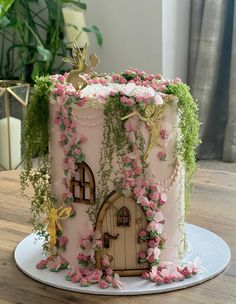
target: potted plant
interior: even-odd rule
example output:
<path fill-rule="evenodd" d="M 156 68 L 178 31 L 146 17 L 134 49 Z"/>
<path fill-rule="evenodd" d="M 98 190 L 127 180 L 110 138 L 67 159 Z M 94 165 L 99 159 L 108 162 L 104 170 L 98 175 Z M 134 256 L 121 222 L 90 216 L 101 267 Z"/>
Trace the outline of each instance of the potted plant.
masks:
<path fill-rule="evenodd" d="M 65 28 L 65 22 L 63 12 L 64 6 L 69 4 L 81 10 L 86 10 L 86 4 L 78 0 L 10 0 L 3 0 L 0 6 L 0 39 L 1 43 L 0 52 L 0 79 L 19 79 L 27 82 L 32 83 L 35 77 L 38 76 L 56 73 L 65 70 L 65 63 L 61 60 L 68 54 L 68 46 L 72 41 L 65 42 L 64 36 Z M 77 30 L 78 36 L 83 32 L 94 32 L 98 44 L 102 46 L 102 37 L 99 29 L 95 26 L 88 27 L 84 26 L 80 28 L 73 24 L 66 24 Z"/>
<path fill-rule="evenodd" d="M 84 22 L 78 24 L 65 22 L 65 15 L 63 9 L 67 12 L 66 19 L 71 22 L 70 15 L 68 18 L 68 4 L 73 6 L 72 13 L 76 10 L 85 10 L 87 5 L 79 0 L 2 0 L 0 3 L 0 169 L 15 169 L 20 165 L 21 153 L 21 134 L 22 120 L 27 106 L 29 94 L 29 84 L 32 84 L 36 76 L 40 76 L 57 73 L 63 73 L 66 69 L 66 63 L 62 61 L 63 56 L 66 58 L 72 42 L 64 39 L 64 33 L 66 32 L 68 37 L 68 28 L 75 30 L 74 34 L 79 39 L 86 33 L 91 32 L 95 34 L 98 44 L 102 46 L 102 37 L 100 31 L 96 26 L 86 27 Z"/>

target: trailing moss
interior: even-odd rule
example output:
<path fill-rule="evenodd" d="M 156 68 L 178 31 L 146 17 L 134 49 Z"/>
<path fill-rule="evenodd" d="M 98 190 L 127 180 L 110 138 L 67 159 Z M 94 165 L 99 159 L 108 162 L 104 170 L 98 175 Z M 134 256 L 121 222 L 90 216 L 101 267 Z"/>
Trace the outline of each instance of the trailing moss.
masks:
<path fill-rule="evenodd" d="M 176 153 L 180 159 L 184 162 L 186 171 L 186 182 L 185 180 L 186 188 L 185 196 L 186 204 L 186 212 L 189 208 L 190 192 L 190 185 L 191 179 L 197 168 L 196 159 L 196 147 L 200 144 L 199 131 L 200 124 L 198 118 L 198 106 L 194 100 L 190 92 L 190 88 L 185 84 L 179 83 L 177 84 L 170 84 L 165 92 L 166 93 L 175 95 L 178 99 L 178 107 L 179 125 L 181 130 L 181 134 L 177 140 Z"/>
<path fill-rule="evenodd" d="M 48 207 L 53 205 L 53 201 L 54 199 L 51 194 L 50 187 L 51 182 L 50 163 L 48 152 L 48 146 L 49 134 L 48 130 L 49 114 L 49 96 L 52 84 L 48 76 L 37 78 L 33 94 L 30 100 L 23 126 L 23 135 L 22 133 L 24 150 L 23 159 L 23 170 L 21 171 L 20 180 L 22 195 L 28 198 L 31 202 L 31 222 L 35 231 L 39 237 L 43 237 L 46 245 L 48 238 L 48 234 L 45 226 L 43 222 L 43 217 Z M 36 156 L 38 157 L 38 162 L 37 167 L 33 168 L 32 158 Z M 33 195 L 28 195 L 26 190 L 30 186 L 33 191 Z"/>
<path fill-rule="evenodd" d="M 49 76 L 42 77 L 36 78 L 36 81 L 33 94 L 30 100 L 26 115 L 24 122 L 23 134 L 24 156 L 24 161 L 30 161 L 34 155 L 43 155 L 47 152 L 48 146 L 48 138 L 49 140 L 48 132 L 49 110 L 49 96 L 52 84 L 53 83 L 49 80 Z"/>

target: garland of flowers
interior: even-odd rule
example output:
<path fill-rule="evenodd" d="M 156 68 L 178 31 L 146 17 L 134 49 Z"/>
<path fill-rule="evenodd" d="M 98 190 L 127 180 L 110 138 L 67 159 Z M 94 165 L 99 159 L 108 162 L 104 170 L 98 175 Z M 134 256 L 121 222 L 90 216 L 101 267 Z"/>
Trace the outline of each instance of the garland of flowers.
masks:
<path fill-rule="evenodd" d="M 70 184 L 71 176 L 76 174 L 76 170 L 79 163 L 81 163 L 85 160 L 85 156 L 81 149 L 81 145 L 87 141 L 86 136 L 79 134 L 76 128 L 76 124 L 74 121 L 72 111 L 75 104 L 78 106 L 82 106 L 86 103 L 87 99 L 85 98 L 80 98 L 80 91 L 75 91 L 71 84 L 66 83 L 66 79 L 67 75 L 52 75 L 51 79 L 53 83 L 53 87 L 51 93 L 54 98 L 56 102 L 54 109 L 55 116 L 54 119 L 54 124 L 57 125 L 60 131 L 60 138 L 59 143 L 63 150 L 65 156 L 63 160 L 64 177 L 63 182 L 66 188 L 66 192 L 63 193 L 62 198 L 65 204 L 71 204 L 73 201 L 73 195 L 69 190 Z M 76 214 L 73 212 L 73 216 Z"/>

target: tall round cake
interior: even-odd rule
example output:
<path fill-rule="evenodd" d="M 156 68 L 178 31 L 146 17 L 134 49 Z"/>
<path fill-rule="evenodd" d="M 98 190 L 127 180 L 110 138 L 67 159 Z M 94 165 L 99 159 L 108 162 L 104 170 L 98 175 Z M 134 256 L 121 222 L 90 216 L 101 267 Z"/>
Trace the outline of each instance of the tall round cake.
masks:
<path fill-rule="evenodd" d="M 161 277 L 161 271 L 165 270 L 166 265 L 172 265 L 172 274 L 180 279 L 184 279 L 184 271 L 178 264 L 187 248 L 184 229 L 186 205 L 190 177 L 195 168 L 194 148 L 198 140 L 197 108 L 189 92 L 188 87 L 179 80 L 165 80 L 159 75 L 149 75 L 136 69 L 130 69 L 121 74 L 98 77 L 83 76 L 83 80 L 87 84 L 78 90 L 70 83 L 68 74 L 39 79 L 35 93 L 45 91 L 47 86 L 47 94 L 49 109 L 48 123 L 49 145 L 49 157 L 40 163 L 38 171 L 48 177 L 41 185 L 37 184 L 33 202 L 39 200 L 39 192 L 47 198 L 41 199 L 40 214 L 32 203 L 33 221 L 36 230 L 45 238 L 44 248 L 48 256 L 46 260 L 38 262 L 37 268 L 47 268 L 54 271 L 70 267 L 67 279 L 78 282 L 85 279 L 87 284 L 104 281 L 108 284 L 116 285 L 114 274 L 125 276 L 141 275 L 154 280 L 157 276 Z"/>

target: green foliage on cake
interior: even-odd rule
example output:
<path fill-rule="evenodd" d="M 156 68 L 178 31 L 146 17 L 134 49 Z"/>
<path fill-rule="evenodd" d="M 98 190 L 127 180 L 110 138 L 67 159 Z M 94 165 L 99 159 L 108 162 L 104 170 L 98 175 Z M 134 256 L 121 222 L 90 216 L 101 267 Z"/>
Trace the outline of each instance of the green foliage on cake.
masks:
<path fill-rule="evenodd" d="M 44 237 L 46 242 L 48 238 L 48 234 L 45 226 L 43 222 L 43 216 L 46 212 L 45 208 L 46 202 L 53 205 L 53 199 L 50 188 L 51 179 L 50 172 L 50 165 L 48 151 L 48 145 L 49 135 L 48 131 L 49 111 L 49 94 L 50 96 L 52 82 L 50 81 L 49 76 L 37 78 L 32 97 L 24 120 L 23 137 L 24 152 L 23 165 L 24 169 L 21 171 L 20 180 L 22 193 L 31 201 L 31 218 L 30 220 L 39 237 Z M 38 158 L 38 162 L 37 166 L 33 168 L 33 158 L 37 156 Z M 33 195 L 29 194 L 26 190 L 30 185 L 33 190 Z"/>
<path fill-rule="evenodd" d="M 196 157 L 196 147 L 200 144 L 199 131 L 200 123 L 198 119 L 198 105 L 194 100 L 190 92 L 190 88 L 185 84 L 180 83 L 176 84 L 169 84 L 165 93 L 175 95 L 178 99 L 178 106 L 179 126 L 181 130 L 180 136 L 177 140 L 176 151 L 176 155 L 181 158 L 185 165 L 186 177 L 185 181 L 186 185 L 185 199 L 186 201 L 186 212 L 189 208 L 190 192 L 190 185 L 191 179 L 197 168 Z"/>

